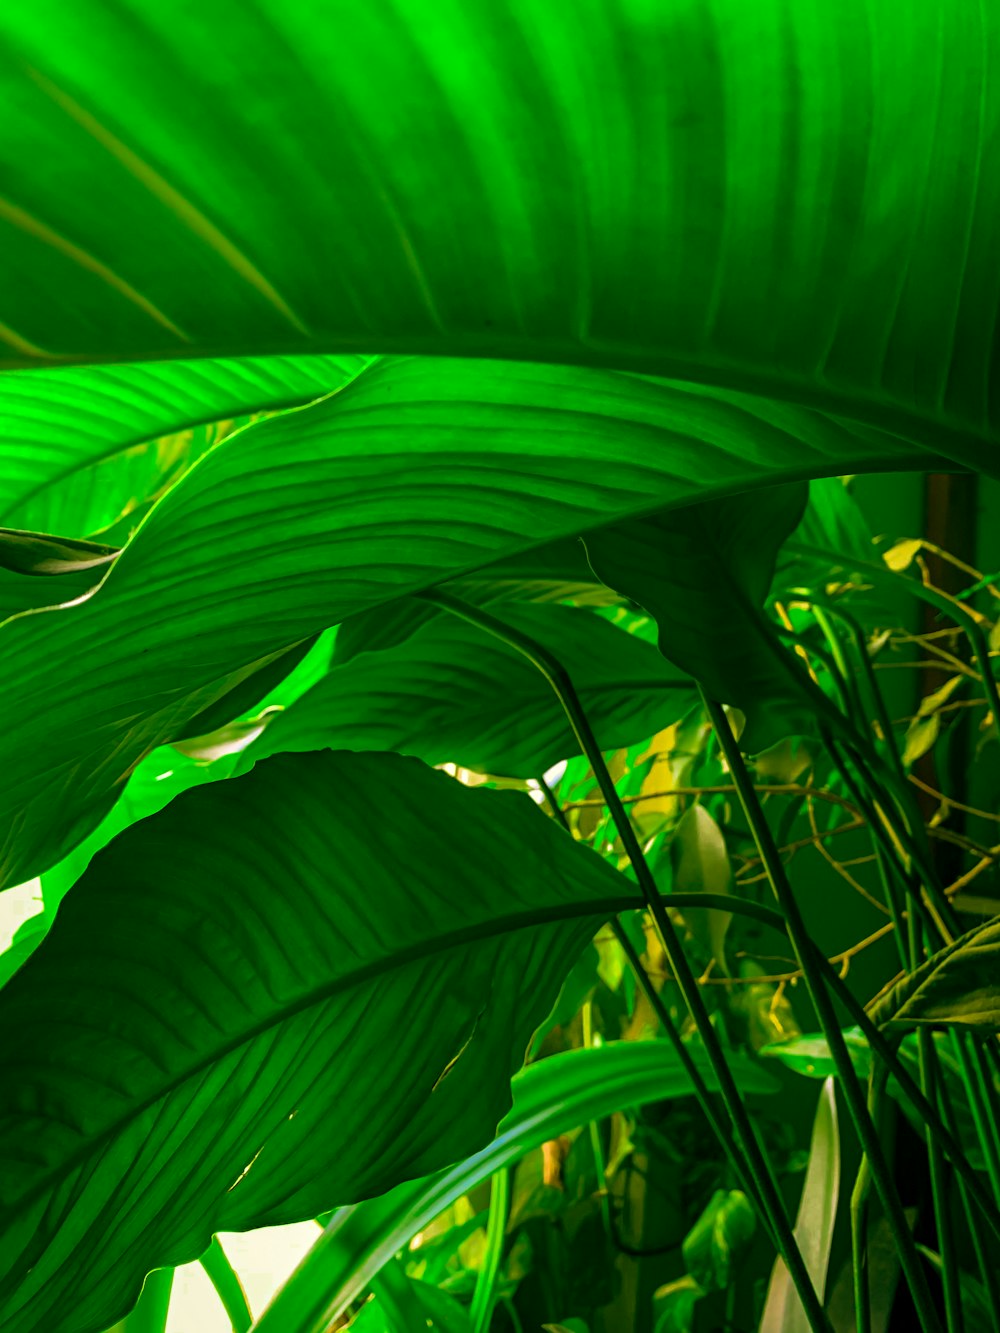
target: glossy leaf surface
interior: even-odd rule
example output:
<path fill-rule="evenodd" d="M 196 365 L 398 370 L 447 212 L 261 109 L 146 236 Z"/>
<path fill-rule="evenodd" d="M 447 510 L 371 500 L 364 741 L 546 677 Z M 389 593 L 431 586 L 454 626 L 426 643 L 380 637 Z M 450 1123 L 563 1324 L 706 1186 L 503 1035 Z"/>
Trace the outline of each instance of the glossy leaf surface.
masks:
<path fill-rule="evenodd" d="M 532 547 L 623 516 L 812 471 L 842 472 L 856 457 L 875 462 L 856 432 L 801 411 L 763 412 L 753 399 L 721 405 L 695 391 L 615 373 L 414 358 L 378 362 L 332 398 L 258 423 L 221 442 L 158 503 L 90 598 L 63 610 L 15 619 L 0 629 L 8 685 L 0 709 L 0 885 L 21 882 L 53 863 L 92 829 L 138 759 L 174 737 L 267 657 L 352 614 Z M 913 449 L 886 436 L 880 442 L 882 466 L 914 459 Z M 43 724 L 36 702 L 45 699 Z"/>
<path fill-rule="evenodd" d="M 450 762 L 494 775 L 531 778 L 580 749 L 548 679 L 518 652 L 476 627 L 446 614 L 432 620 L 399 647 L 374 654 L 366 653 L 332 670 L 291 708 L 276 716 L 243 757 L 248 763 L 265 754 L 322 748 L 388 750 L 419 756 L 431 765 Z M 560 606 L 504 606 L 500 619 L 554 652 L 571 676 L 603 751 L 634 743 L 679 719 L 697 700 L 692 682 L 666 663 L 651 645 L 627 634 L 587 610 Z"/>
<path fill-rule="evenodd" d="M 134 1303 L 144 1274 L 154 1266 L 175 1266 L 203 1254 L 213 1232 L 298 1220 L 382 1190 L 481 1148 L 509 1106 L 509 1082 L 571 963 L 603 917 L 635 900 L 630 885 L 600 859 L 571 841 L 518 793 L 471 791 L 409 758 L 327 754 L 271 759 L 245 778 L 191 792 L 112 842 L 68 895 L 45 942 L 0 993 L 0 1058 L 7 1073 L 0 1097 L 0 1309 L 5 1330 L 97 1333 Z"/>
<path fill-rule="evenodd" d="M 994 77 L 1000 21 L 991 8 L 899 6 L 892 1 L 699 0 L 669 7 L 642 0 L 594 0 L 594 4 L 443 0 L 430 17 L 422 0 L 381 0 L 318 14 L 305 0 L 147 4 L 130 0 L 96 14 L 87 0 L 41 0 L 4 11 L 5 99 L 20 129 L 2 145 L 2 340 L 9 365 L 37 365 L 57 356 L 80 360 L 397 350 L 598 363 L 720 383 L 807 403 L 920 439 L 936 436 L 967 456 L 996 439 L 997 227 L 1000 175 L 992 149 L 1000 114 L 1000 82 Z"/>

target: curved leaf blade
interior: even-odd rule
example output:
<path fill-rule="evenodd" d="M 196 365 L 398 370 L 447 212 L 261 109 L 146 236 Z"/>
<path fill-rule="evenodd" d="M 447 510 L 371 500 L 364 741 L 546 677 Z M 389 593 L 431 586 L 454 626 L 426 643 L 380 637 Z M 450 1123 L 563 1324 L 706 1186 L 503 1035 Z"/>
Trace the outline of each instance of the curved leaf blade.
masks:
<path fill-rule="evenodd" d="M 518 652 L 471 625 L 447 615 L 436 617 L 397 648 L 360 656 L 338 666 L 291 707 L 273 717 L 263 734 L 244 752 L 244 764 L 273 753 L 318 749 L 387 750 L 414 755 L 433 765 L 450 762 L 497 776 L 530 778 L 579 751 L 579 745 L 548 680 Z M 692 681 L 666 664 L 654 648 L 585 610 L 565 606 L 503 605 L 502 620 L 552 651 L 570 674 L 603 750 L 617 749 L 640 740 L 679 719 L 697 700 Z"/>
<path fill-rule="evenodd" d="M 688 1094 L 691 1085 L 675 1054 L 662 1042 L 619 1043 L 557 1054 L 519 1072 L 512 1081 L 513 1105 L 490 1145 L 459 1165 L 430 1178 L 407 1182 L 383 1196 L 339 1211 L 255 1326 L 254 1333 L 322 1333 L 364 1289 L 373 1275 L 446 1207 L 474 1187 L 547 1140 L 620 1109 Z M 731 1064 L 738 1085 L 747 1093 L 770 1094 L 779 1086 L 756 1065 L 737 1056 Z M 710 1087 L 716 1086 L 710 1069 L 697 1049 L 691 1052 Z"/>
<path fill-rule="evenodd" d="M 321 754 L 272 759 L 247 776 L 187 794 L 117 839 L 94 862 L 63 903 L 48 936 L 0 993 L 0 1057 L 7 1075 L 0 1096 L 0 1314 L 9 1332 L 98 1333 L 135 1302 L 145 1272 L 200 1257 L 214 1233 L 300 1219 L 381 1191 L 481 1148 L 510 1104 L 509 1082 L 572 961 L 605 915 L 636 903 L 632 886 L 596 856 L 569 840 L 520 793 L 474 791 L 399 755 Z"/>
<path fill-rule="evenodd" d="M 20 129 L 0 149 L 4 194 L 0 335 L 7 364 L 328 351 L 413 351 L 599 364 L 720 383 L 868 421 L 912 439 L 952 441 L 956 456 L 988 458 L 996 444 L 999 170 L 993 147 L 1000 114 L 1000 18 L 990 6 L 899 6 L 892 1 L 693 0 L 680 6 L 609 0 L 582 10 L 570 0 L 441 0 L 430 19 L 423 0 L 375 0 L 323 24 L 306 0 L 148 4 L 126 0 L 97 14 L 88 0 L 40 0 L 5 9 L 0 31 L 9 59 L 5 90 Z"/>
<path fill-rule="evenodd" d="M 376 363 L 335 396 L 250 426 L 203 457 L 149 514 L 91 597 L 74 606 L 18 617 L 0 628 L 8 684 L 0 708 L 0 884 L 20 883 L 49 866 L 92 830 L 140 757 L 174 737 L 272 654 L 362 610 L 547 542 L 620 518 L 802 474 L 913 465 L 922 456 L 896 438 L 863 436 L 808 411 L 762 409 L 753 399 L 720 403 L 688 387 L 623 375 L 546 367 L 406 358 Z M 38 698 L 45 699 L 44 735 L 38 726 Z"/>

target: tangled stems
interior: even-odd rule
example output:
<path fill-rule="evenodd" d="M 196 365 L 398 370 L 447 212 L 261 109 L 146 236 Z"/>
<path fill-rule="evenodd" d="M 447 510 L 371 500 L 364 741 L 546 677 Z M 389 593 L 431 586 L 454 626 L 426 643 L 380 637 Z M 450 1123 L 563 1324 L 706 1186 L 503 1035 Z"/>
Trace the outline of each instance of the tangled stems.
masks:
<path fill-rule="evenodd" d="M 740 1171 L 741 1180 L 752 1180 L 752 1196 L 758 1201 L 789 1272 L 813 1331 L 829 1333 L 831 1326 L 808 1273 L 771 1168 L 744 1105 L 675 928 L 667 912 L 637 838 L 566 669 L 544 647 L 485 612 L 435 589 L 420 593 L 419 597 L 483 629 L 525 656 L 548 679 L 593 770 L 631 865 L 694 1024 L 701 1038 L 745 1161 L 746 1171 Z M 702 1079 L 694 1084 L 701 1103 L 721 1143 L 726 1144 L 727 1127 L 719 1122 Z M 683 1059 L 681 1038 L 670 1023 L 667 1032 L 686 1067 L 694 1061 Z"/>
<path fill-rule="evenodd" d="M 724 710 L 703 693 L 704 703 L 738 790 L 740 800 L 776 898 L 782 910 L 791 943 L 831 1051 L 848 1108 L 869 1163 L 872 1178 L 899 1248 L 901 1264 L 923 1329 L 935 1333 L 941 1328 L 921 1262 L 876 1129 L 868 1110 L 867 1100 L 850 1058 L 823 975 L 815 964 L 816 952 L 802 918 L 771 833 Z"/>

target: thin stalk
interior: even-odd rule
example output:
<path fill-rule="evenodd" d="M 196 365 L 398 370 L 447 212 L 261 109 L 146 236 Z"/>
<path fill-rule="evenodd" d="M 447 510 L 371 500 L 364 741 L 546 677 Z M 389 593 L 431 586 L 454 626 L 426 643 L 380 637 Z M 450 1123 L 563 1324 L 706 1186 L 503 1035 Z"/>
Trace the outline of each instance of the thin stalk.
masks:
<path fill-rule="evenodd" d="M 1000 727 L 1000 699 L 989 656 L 988 642 L 976 617 L 959 603 L 922 583 L 889 570 L 885 566 L 851 558 L 847 560 L 837 552 L 805 543 L 791 541 L 785 544 L 789 549 L 820 556 L 843 566 L 847 564 L 863 573 L 868 573 L 878 582 L 902 583 L 916 597 L 934 606 L 960 626 L 968 639 L 982 676 L 982 683 L 992 712 L 995 726 Z"/>
<path fill-rule="evenodd" d="M 771 833 L 724 710 L 703 692 L 704 701 L 739 793 L 740 799 L 774 892 L 786 920 L 789 937 L 833 1057 L 851 1117 L 864 1150 L 869 1159 L 874 1183 L 900 1251 L 901 1264 L 923 1329 L 929 1333 L 938 1333 L 941 1327 L 926 1278 L 877 1131 L 868 1113 L 867 1100 L 852 1064 L 823 975 L 815 966 L 816 952 L 801 915 Z"/>
<path fill-rule="evenodd" d="M 755 1187 L 754 1196 L 761 1201 L 812 1330 L 829 1333 L 831 1327 L 805 1265 L 772 1170 L 734 1080 L 678 934 L 668 914 L 588 720 L 566 670 L 544 647 L 487 613 L 437 590 L 429 590 L 420 597 L 479 627 L 523 654 L 548 679 L 564 710 L 583 753 L 587 757 L 610 812 L 686 1004 L 702 1042 Z"/>
<path fill-rule="evenodd" d="M 961 1308 L 960 1282 L 953 1230 L 949 1213 L 947 1183 L 940 1145 L 934 1136 L 927 1135 L 927 1144 L 933 1212 L 940 1256 L 946 1326 L 949 1333 L 963 1333 L 964 1325 Z M 919 1065 L 922 1089 L 932 1101 L 937 1101 L 938 1071 L 933 1045 L 931 1030 L 922 1026 L 918 1032 Z"/>
<path fill-rule="evenodd" d="M 484 1333 L 488 1328 L 495 1303 L 509 1208 L 510 1184 L 509 1171 L 505 1168 L 494 1174 L 491 1180 L 491 1189 L 487 1225 L 487 1242 L 482 1264 L 478 1274 L 470 1306 L 470 1318 L 474 1333 Z"/>
<path fill-rule="evenodd" d="M 600 1123 L 592 1119 L 588 1124 L 588 1132 L 598 1183 L 598 1199 L 603 1228 L 608 1239 L 613 1242 L 614 1236 L 607 1185 L 606 1168 L 606 1161 L 601 1140 Z M 590 1048 L 593 1044 L 592 1019 L 592 1001 L 588 999 L 582 1008 L 583 1047 Z"/>
<path fill-rule="evenodd" d="M 967 1219 L 967 1225 L 990 1312 L 992 1326 L 1000 1330 L 1000 1290 L 994 1265 L 988 1253 L 972 1210 L 970 1195 L 963 1178 L 959 1175 L 957 1182 L 961 1203 Z M 949 1127 L 954 1133 L 958 1124 L 946 1081 L 942 1080 L 939 1086 L 940 1104 Z"/>
<path fill-rule="evenodd" d="M 232 1326 L 233 1333 L 245 1333 L 252 1327 L 253 1319 L 245 1292 L 238 1276 L 229 1261 L 217 1236 L 213 1236 L 211 1244 L 198 1261 L 215 1288 Z"/>
<path fill-rule="evenodd" d="M 756 1191 L 756 1182 L 736 1150 L 727 1126 L 719 1113 L 715 1097 L 708 1088 L 686 1044 L 677 1029 L 660 995 L 653 985 L 627 933 L 618 918 L 612 918 L 611 925 L 614 935 L 626 956 L 637 980 L 691 1082 L 696 1099 L 744 1192 L 755 1201 L 771 1240 L 778 1247 L 768 1214 Z M 566 816 L 556 796 L 543 777 L 536 779 L 554 817 L 568 834 L 572 836 Z M 776 915 L 767 911 L 766 922 L 771 925 Z M 690 895 L 692 902 L 704 903 L 704 897 Z M 783 931 L 783 924 L 778 917 L 776 928 Z"/>
<path fill-rule="evenodd" d="M 766 1211 L 756 1194 L 756 1185 L 743 1160 L 736 1151 L 726 1126 L 719 1115 L 716 1106 L 686 1045 L 680 1037 L 663 1000 L 642 964 L 641 960 L 619 919 L 613 918 L 611 927 L 631 966 L 636 978 L 665 1033 L 676 1038 L 673 1044 L 692 1082 L 696 1079 L 703 1091 L 706 1114 L 729 1164 L 745 1193 L 756 1201 L 772 1243 L 779 1248 Z M 704 898 L 698 895 L 688 895 L 702 903 Z"/>
<path fill-rule="evenodd" d="M 998 1140 L 998 1127 L 990 1112 L 985 1071 L 980 1063 L 971 1059 L 965 1036 L 952 1028 L 950 1035 L 951 1044 L 958 1061 L 964 1084 L 969 1107 L 985 1162 L 987 1172 L 996 1202 L 1000 1207 L 1000 1144 Z"/>
<path fill-rule="evenodd" d="M 868 1156 L 863 1154 L 860 1162 L 850 1204 L 853 1287 L 856 1317 L 856 1333 L 871 1333 L 871 1318 L 867 1236 L 868 1204 L 872 1179 Z M 888 1073 L 884 1066 L 878 1065 L 873 1068 L 869 1084 L 868 1107 L 873 1123 L 878 1127 L 880 1114 Z"/>

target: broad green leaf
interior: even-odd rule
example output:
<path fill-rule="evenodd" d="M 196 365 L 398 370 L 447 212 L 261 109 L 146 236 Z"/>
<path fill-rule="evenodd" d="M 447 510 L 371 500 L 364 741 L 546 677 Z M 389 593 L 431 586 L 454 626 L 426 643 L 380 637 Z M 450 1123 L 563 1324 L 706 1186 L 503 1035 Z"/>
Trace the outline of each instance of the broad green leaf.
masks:
<path fill-rule="evenodd" d="M 236 361 L 213 360 L 39 370 L 0 376 L 0 438 L 4 465 L 0 486 L 0 525 L 83 537 L 99 531 L 131 508 L 136 509 L 167 483 L 177 478 L 212 442 L 211 434 L 183 437 L 179 433 L 228 418 L 300 405 L 339 388 L 364 367 L 367 357 L 310 356 L 294 358 L 274 357 Z"/>
<path fill-rule="evenodd" d="M 732 870 L 722 831 L 706 807 L 699 802 L 688 809 L 679 821 L 671 847 L 673 858 L 672 892 L 697 893 L 729 894 L 732 882 Z M 733 914 L 716 910 L 688 908 L 683 913 L 685 922 L 725 976 L 730 975 L 725 953 L 725 937 Z"/>
<path fill-rule="evenodd" d="M 1000 918 L 995 918 L 955 940 L 903 978 L 868 1011 L 877 1023 L 913 1024 L 917 1023 L 956 1024 L 988 1032 L 1000 1031 Z"/>
<path fill-rule="evenodd" d="M 440 0 L 383 0 L 319 11 L 306 0 L 125 1 L 98 9 L 88 0 L 38 0 L 4 7 L 0 34 L 7 57 L 4 92 L 13 127 L 0 149 L 3 233 L 0 332 L 7 364 L 356 351 L 413 351 L 609 365 L 784 397 L 972 457 L 989 458 L 996 440 L 997 217 L 1000 213 L 1000 170 L 992 147 L 1000 113 L 1000 19 L 990 6 L 899 5 L 893 0 L 686 0 L 602 0 L 582 7 L 571 0 Z"/>
<path fill-rule="evenodd" d="M 840 1182 L 840 1143 L 834 1079 L 828 1078 L 822 1085 L 812 1132 L 807 1169 L 794 1231 L 804 1261 L 815 1288 L 822 1300 L 825 1287 L 838 1206 Z M 781 1257 L 775 1261 L 759 1333 L 810 1333 L 810 1324 Z"/>
<path fill-rule="evenodd" d="M 576 955 L 604 918 L 636 902 L 630 882 L 571 840 L 519 793 L 475 791 L 401 756 L 327 754 L 274 758 L 243 778 L 191 792 L 112 842 L 67 896 L 45 941 L 0 993 L 0 1060 L 7 1074 L 0 1095 L 0 1311 L 5 1333 L 97 1333 L 134 1303 L 144 1274 L 154 1266 L 176 1266 L 203 1254 L 213 1233 L 304 1219 L 434 1170 L 483 1146 L 510 1104 L 510 1079 Z"/>
<path fill-rule="evenodd" d="M 473 625 L 446 614 L 425 625 L 397 648 L 361 655 L 331 671 L 292 707 L 277 715 L 243 756 L 244 765 L 272 753 L 318 749 L 389 750 L 416 755 L 432 765 L 450 762 L 494 775 L 530 778 L 580 749 L 549 680 L 520 653 Z M 504 604 L 499 618 L 552 651 L 569 671 L 603 751 L 625 747 L 678 720 L 696 699 L 692 682 L 663 660 L 653 647 L 617 629 L 588 610 L 569 607 Z"/>
<path fill-rule="evenodd" d="M 107 573 L 117 556 L 117 548 L 95 543 L 58 538 L 35 532 L 0 529 L 0 623 L 23 612 L 71 602 L 87 596 Z"/>
<path fill-rule="evenodd" d="M 431 1178 L 407 1182 L 385 1195 L 337 1212 L 304 1260 L 260 1318 L 255 1333 L 323 1333 L 365 1288 L 373 1275 L 451 1203 L 543 1142 L 617 1110 L 690 1093 L 690 1084 L 676 1055 L 662 1042 L 618 1042 L 595 1048 L 574 1050 L 545 1059 L 519 1072 L 512 1081 L 513 1107 L 500 1126 L 495 1140 L 468 1160 Z M 746 1093 L 775 1093 L 778 1085 L 757 1065 L 736 1055 L 730 1063 L 738 1085 Z M 698 1048 L 691 1051 L 710 1087 L 716 1083 Z"/>
<path fill-rule="evenodd" d="M 808 495 L 807 487 L 799 483 L 717 500 L 588 534 L 585 543 L 592 568 L 610 587 L 640 603 L 658 624 L 660 652 L 704 685 L 713 698 L 740 708 L 747 720 L 740 744 L 749 754 L 763 750 L 787 735 L 813 731 L 815 705 L 802 684 L 803 668 L 781 641 L 762 609 L 772 582 L 778 550 L 800 521 Z"/>
<path fill-rule="evenodd" d="M 193 717 L 241 682 L 264 658 L 364 609 L 611 519 L 811 470 L 843 472 L 857 452 L 874 464 L 870 440 L 811 412 L 763 410 L 750 398 L 721 405 L 695 390 L 613 373 L 416 358 L 377 362 L 332 398 L 252 425 L 219 443 L 156 505 L 90 598 L 68 607 L 15 619 L 0 628 L 6 682 L 0 715 L 0 885 L 22 882 L 54 862 L 92 830 L 141 756 L 180 734 Z M 914 457 L 912 449 L 886 434 L 878 445 L 880 461 Z M 712 449 L 712 468 L 705 471 L 705 445 Z"/>

